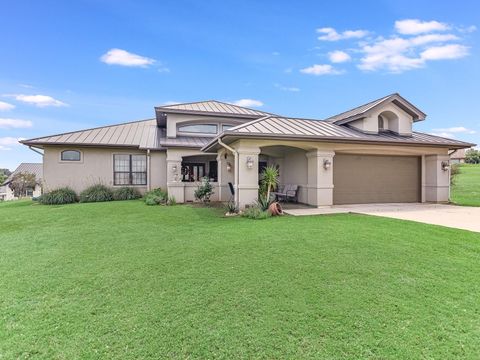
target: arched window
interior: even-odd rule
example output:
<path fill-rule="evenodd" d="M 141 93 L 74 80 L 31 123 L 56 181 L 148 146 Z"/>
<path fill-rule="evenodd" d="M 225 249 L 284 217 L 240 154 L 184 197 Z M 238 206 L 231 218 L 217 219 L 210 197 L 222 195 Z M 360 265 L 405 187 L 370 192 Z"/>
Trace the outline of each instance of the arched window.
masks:
<path fill-rule="evenodd" d="M 381 131 L 385 130 L 384 121 L 383 117 L 380 114 L 378 117 L 378 130 Z"/>
<path fill-rule="evenodd" d="M 81 159 L 81 155 L 80 151 L 76 150 L 65 150 L 61 152 L 61 160 L 64 161 L 80 161 Z"/>

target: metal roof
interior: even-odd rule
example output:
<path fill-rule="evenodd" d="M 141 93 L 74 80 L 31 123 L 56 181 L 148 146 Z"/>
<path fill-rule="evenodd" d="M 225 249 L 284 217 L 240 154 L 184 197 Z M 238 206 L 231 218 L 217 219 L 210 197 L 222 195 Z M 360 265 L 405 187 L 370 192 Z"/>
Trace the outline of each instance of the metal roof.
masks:
<path fill-rule="evenodd" d="M 25 140 L 20 142 L 27 145 L 42 145 L 46 144 L 53 145 L 70 145 L 123 147 L 124 146 L 154 149 L 159 147 L 160 130 L 157 126 L 155 119 L 145 120 L 95 128 L 43 137 Z"/>
<path fill-rule="evenodd" d="M 367 134 L 347 126 L 342 126 L 326 121 L 272 116 L 268 116 L 263 118 L 251 121 L 228 130 L 218 136 L 201 150 L 208 150 L 215 146 L 217 139 L 229 136 L 247 136 L 273 138 L 283 138 L 330 141 L 352 141 L 401 144 L 440 146 L 447 146 L 453 148 L 469 147 L 473 145 L 468 143 L 456 140 L 444 138 L 432 135 L 418 132 L 413 132 L 411 136 L 405 136 L 396 134 L 392 132 L 382 132 L 378 134 Z"/>
<path fill-rule="evenodd" d="M 176 138 L 172 138 L 162 137 L 160 140 L 160 145 L 164 147 L 185 147 L 200 148 L 208 144 L 214 137 L 204 137 L 182 136 L 177 136 Z"/>
<path fill-rule="evenodd" d="M 14 170 L 16 171 L 12 172 L 2 185 L 6 185 L 7 184 L 12 180 L 13 176 L 19 173 L 26 173 L 35 174 L 35 176 L 38 181 L 42 179 L 43 177 L 43 164 L 41 163 L 22 163 Z"/>
<path fill-rule="evenodd" d="M 223 102 L 213 100 L 204 101 L 178 104 L 155 107 L 157 112 L 176 113 L 186 113 L 207 114 L 219 116 L 230 116 L 235 115 L 235 117 L 246 117 L 255 118 L 271 114 L 266 112 Z"/>
<path fill-rule="evenodd" d="M 389 95 L 359 106 L 328 118 L 325 120 L 327 121 L 339 124 L 343 124 L 360 118 L 366 113 L 370 110 L 385 102 L 390 101 L 414 117 L 414 121 L 420 121 L 425 119 L 426 114 L 424 113 L 397 93 L 393 94 Z"/>

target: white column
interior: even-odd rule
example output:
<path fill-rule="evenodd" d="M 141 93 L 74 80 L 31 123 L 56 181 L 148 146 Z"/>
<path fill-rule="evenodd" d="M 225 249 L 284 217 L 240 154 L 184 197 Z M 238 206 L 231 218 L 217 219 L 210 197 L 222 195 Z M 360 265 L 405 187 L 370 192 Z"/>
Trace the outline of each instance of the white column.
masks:
<path fill-rule="evenodd" d="M 448 202 L 449 198 L 450 184 L 450 170 L 442 170 L 442 162 L 449 162 L 449 155 L 427 155 L 425 158 L 425 200 L 428 202 Z"/>
<path fill-rule="evenodd" d="M 185 193 L 184 189 L 185 185 L 182 181 L 181 170 L 182 157 L 176 152 L 168 149 L 166 163 L 167 161 L 167 188 L 169 196 L 175 197 L 177 203 L 185 203 Z"/>
<path fill-rule="evenodd" d="M 308 169 L 307 173 L 308 185 L 307 197 L 309 205 L 318 206 L 333 205 L 333 169 L 334 163 L 333 159 L 335 154 L 335 151 L 314 150 L 306 154 L 308 161 Z"/>
<path fill-rule="evenodd" d="M 261 148 L 252 146 L 244 147 L 240 146 L 236 149 L 238 153 L 238 162 L 235 166 L 235 172 L 238 173 L 238 184 L 236 184 L 236 191 L 238 191 L 238 198 L 239 208 L 242 209 L 249 205 L 253 204 L 258 198 L 258 191 L 259 187 L 258 182 L 258 160 Z"/>

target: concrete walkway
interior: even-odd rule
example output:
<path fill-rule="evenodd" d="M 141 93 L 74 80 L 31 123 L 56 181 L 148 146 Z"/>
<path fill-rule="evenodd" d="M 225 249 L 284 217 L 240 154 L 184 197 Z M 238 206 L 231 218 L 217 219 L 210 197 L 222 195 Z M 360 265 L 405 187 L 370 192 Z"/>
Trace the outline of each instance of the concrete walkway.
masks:
<path fill-rule="evenodd" d="M 287 209 L 285 213 L 296 216 L 311 215 L 318 215 L 342 213 L 355 213 L 386 217 L 398 219 L 408 220 L 437 225 L 473 231 L 480 232 L 480 207 L 467 207 L 439 204 L 399 204 L 367 204 L 345 205 L 338 205 L 315 208 Z"/>

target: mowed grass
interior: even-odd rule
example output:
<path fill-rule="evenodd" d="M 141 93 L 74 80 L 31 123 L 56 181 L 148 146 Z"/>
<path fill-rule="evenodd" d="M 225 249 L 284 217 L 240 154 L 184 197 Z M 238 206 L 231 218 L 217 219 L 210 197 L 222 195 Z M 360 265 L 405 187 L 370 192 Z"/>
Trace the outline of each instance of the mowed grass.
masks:
<path fill-rule="evenodd" d="M 454 183 L 451 188 L 451 201 L 459 205 L 472 206 L 480 206 L 480 164 L 463 164 L 459 166 L 459 173 L 455 177 Z"/>
<path fill-rule="evenodd" d="M 480 234 L 417 223 L 357 215 L 343 215 L 273 218 L 261 221 L 222 217 L 219 210 L 187 206 L 149 207 L 138 201 L 46 206 L 23 202 L 0 204 L 0 358 L 85 359 L 130 359 L 163 358 L 194 359 L 232 358 L 421 359 L 479 359 L 480 353 Z"/>

